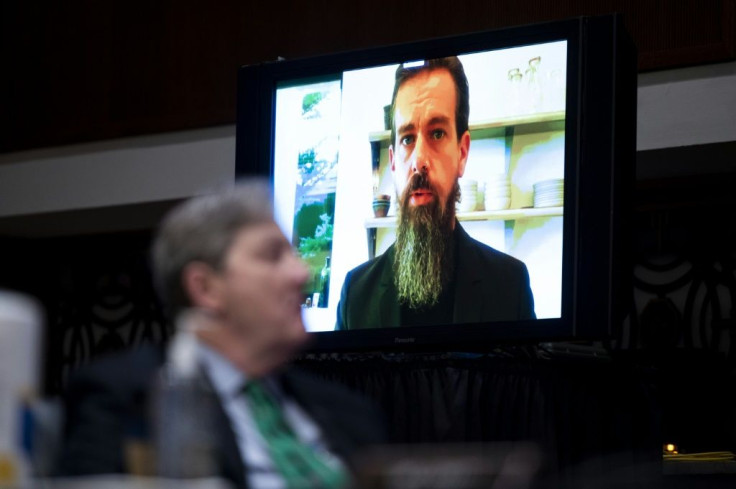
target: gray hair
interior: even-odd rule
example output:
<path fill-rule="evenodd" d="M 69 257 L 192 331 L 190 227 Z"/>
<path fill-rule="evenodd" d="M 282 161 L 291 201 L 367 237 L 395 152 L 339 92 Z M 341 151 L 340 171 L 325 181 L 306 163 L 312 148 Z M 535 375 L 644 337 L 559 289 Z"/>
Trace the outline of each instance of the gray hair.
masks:
<path fill-rule="evenodd" d="M 182 279 L 182 272 L 189 263 L 196 261 L 202 262 L 217 270 L 221 270 L 226 256 L 237 234 L 247 226 L 273 220 L 273 211 L 270 187 L 265 179 L 247 179 L 219 192 L 193 198 L 177 206 L 166 215 L 160 225 L 152 246 L 152 264 L 154 281 L 161 297 L 173 315 L 192 304 L 183 286 Z"/>

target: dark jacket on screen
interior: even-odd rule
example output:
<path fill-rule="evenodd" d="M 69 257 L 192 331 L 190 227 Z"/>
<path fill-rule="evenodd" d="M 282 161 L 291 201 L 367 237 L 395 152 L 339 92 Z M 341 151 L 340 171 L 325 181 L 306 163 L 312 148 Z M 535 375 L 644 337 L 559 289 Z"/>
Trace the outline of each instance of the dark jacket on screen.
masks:
<path fill-rule="evenodd" d="M 517 259 L 494 249 L 470 237 L 457 222 L 455 228 L 456 257 L 455 288 L 453 315 L 453 323 L 471 323 L 535 319 L 534 302 L 527 269 L 524 263 Z M 344 282 L 338 307 L 336 329 L 341 330 L 390 327 L 400 326 L 400 308 L 394 280 L 393 264 L 396 244 L 392 244 L 385 253 L 357 267 L 348 273 Z"/>

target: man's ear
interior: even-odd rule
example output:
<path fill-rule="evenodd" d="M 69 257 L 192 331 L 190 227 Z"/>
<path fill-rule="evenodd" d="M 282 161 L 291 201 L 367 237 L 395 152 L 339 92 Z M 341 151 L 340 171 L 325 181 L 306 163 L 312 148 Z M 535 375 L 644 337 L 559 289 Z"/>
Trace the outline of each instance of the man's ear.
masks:
<path fill-rule="evenodd" d="M 460 157 L 458 168 L 458 178 L 463 176 L 468 157 L 469 152 L 470 140 L 470 135 L 469 131 L 465 131 L 459 141 L 459 145 Z"/>
<path fill-rule="evenodd" d="M 214 312 L 218 311 L 222 301 L 221 294 L 221 279 L 217 273 L 210 265 L 198 261 L 194 261 L 186 265 L 182 272 L 182 285 L 193 307 L 208 311 Z"/>
<path fill-rule="evenodd" d="M 393 145 L 389 145 L 388 149 L 388 153 L 390 165 L 391 167 L 391 171 L 394 172 L 395 170 L 394 156 Z"/>

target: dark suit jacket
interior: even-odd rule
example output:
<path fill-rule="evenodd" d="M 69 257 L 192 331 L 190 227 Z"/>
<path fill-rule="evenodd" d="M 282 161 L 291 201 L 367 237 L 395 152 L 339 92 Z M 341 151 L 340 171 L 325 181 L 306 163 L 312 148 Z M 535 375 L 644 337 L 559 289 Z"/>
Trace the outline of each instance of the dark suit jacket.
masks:
<path fill-rule="evenodd" d="M 66 396 L 66 414 L 65 441 L 60 463 L 61 474 L 69 475 L 125 473 L 124 446 L 126 440 L 133 438 L 148 438 L 148 417 L 150 386 L 164 358 L 163 352 L 153 347 L 145 347 L 99 361 L 77 371 L 70 380 Z M 339 386 L 314 377 L 294 368 L 289 368 L 279 378 L 285 393 L 301 406 L 320 427 L 330 449 L 348 463 L 356 452 L 365 446 L 386 442 L 385 429 L 381 416 L 367 400 Z M 247 488 L 247 480 L 244 466 L 230 422 L 218 401 L 216 423 L 218 446 L 216 456 L 221 476 L 231 481 L 237 488 Z"/>
<path fill-rule="evenodd" d="M 473 239 L 456 223 L 455 229 L 456 263 L 455 296 L 453 317 L 454 323 L 467 323 L 530 319 L 535 319 L 533 295 L 530 288 L 528 271 L 524 263 Z M 338 308 L 336 329 L 356 329 L 400 326 L 400 312 L 392 267 L 395 251 L 392 244 L 384 254 L 357 267 L 347 274 L 342 290 Z"/>

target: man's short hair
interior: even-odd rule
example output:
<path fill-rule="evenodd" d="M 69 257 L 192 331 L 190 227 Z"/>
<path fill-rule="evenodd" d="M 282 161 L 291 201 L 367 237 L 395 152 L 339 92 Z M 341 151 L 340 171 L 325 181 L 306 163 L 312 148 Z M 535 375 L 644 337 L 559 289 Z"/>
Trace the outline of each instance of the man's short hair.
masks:
<path fill-rule="evenodd" d="M 249 179 L 216 193 L 195 197 L 179 205 L 167 214 L 160 225 L 152 246 L 152 264 L 154 280 L 161 298 L 173 316 L 192 304 L 183 286 L 182 272 L 189 263 L 196 261 L 205 263 L 216 270 L 221 270 L 228 252 L 235 238 L 246 226 L 273 220 L 272 201 L 270 187 L 266 181 L 261 179 Z"/>
<path fill-rule="evenodd" d="M 395 74 L 395 82 L 391 104 L 390 118 L 391 134 L 391 144 L 395 144 L 396 130 L 394 123 L 395 104 L 399 88 L 407 81 L 420 73 L 444 69 L 448 71 L 453 79 L 456 91 L 456 108 L 455 113 L 457 139 L 468 130 L 469 108 L 469 85 L 461 61 L 454 55 L 453 57 L 438 58 L 426 60 L 421 64 L 413 64 L 406 68 L 403 64 L 398 67 Z"/>

